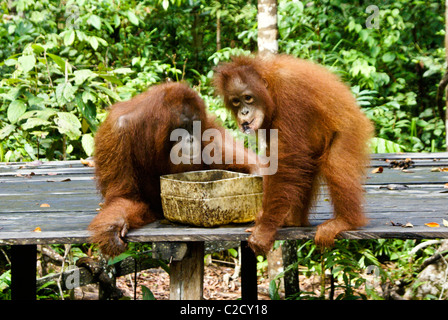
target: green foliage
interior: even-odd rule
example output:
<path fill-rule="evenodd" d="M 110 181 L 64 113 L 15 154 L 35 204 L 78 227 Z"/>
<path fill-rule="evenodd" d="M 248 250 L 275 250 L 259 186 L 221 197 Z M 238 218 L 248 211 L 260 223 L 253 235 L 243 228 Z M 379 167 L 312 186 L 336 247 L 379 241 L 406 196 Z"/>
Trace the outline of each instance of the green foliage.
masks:
<path fill-rule="evenodd" d="M 9 300 L 11 297 L 11 289 L 10 291 L 11 283 L 11 270 L 7 270 L 0 275 L 0 300 Z"/>
<path fill-rule="evenodd" d="M 143 295 L 143 300 L 156 300 L 156 299 L 153 294 L 151 290 L 145 286 L 142 285 L 141 287 Z"/>
<path fill-rule="evenodd" d="M 375 5 L 379 8 L 378 28 L 366 28 L 366 21 L 373 13 L 366 13 L 367 4 L 360 1 L 311 1 L 305 6 L 303 2 L 279 1 L 279 42 L 280 50 L 297 56 L 318 61 L 341 75 L 344 80 L 351 85 L 354 92 L 369 118 L 374 122 L 376 129 L 376 136 L 382 140 L 373 141 L 373 150 L 378 152 L 413 151 L 432 151 L 443 150 L 445 145 L 443 120 L 437 117 L 434 98 L 441 75 L 444 71 L 444 51 L 443 46 L 444 24 L 444 4 L 439 1 L 372 1 L 368 5 Z"/>
<path fill-rule="evenodd" d="M 315 292 L 301 291 L 286 299 L 311 300 L 329 299 L 334 300 L 361 300 L 372 299 L 383 300 L 381 286 L 387 283 L 393 283 L 398 280 L 403 283 L 411 283 L 419 271 L 423 262 L 434 254 L 435 250 L 433 246 L 426 247 L 415 255 L 411 255 L 412 250 L 420 241 L 416 240 L 380 239 L 378 240 L 362 240 L 358 241 L 344 240 L 336 240 L 334 248 L 322 251 L 315 245 L 313 240 L 299 241 L 298 256 L 298 261 L 288 266 L 270 282 L 269 291 L 271 299 L 280 299 L 279 288 L 280 280 L 288 270 L 301 266 L 299 276 L 301 280 L 312 275 L 317 275 L 321 278 L 324 277 L 327 281 L 321 282 L 320 295 Z"/>
<path fill-rule="evenodd" d="M 168 78 L 187 81 L 196 87 L 215 115 L 229 128 L 235 129 L 235 124 L 219 99 L 214 97 L 210 82 L 213 66 L 235 54 L 246 54 L 257 49 L 257 2 L 236 0 L 224 2 L 216 1 L 156 0 L 134 1 L 69 0 L 63 5 L 57 0 L 36 1 L 19 0 L 14 2 L 3 2 L 0 6 L 0 161 L 18 161 L 40 159 L 75 159 L 92 155 L 94 151 L 93 139 L 96 129 L 106 115 L 106 108 L 115 102 L 127 99 Z M 378 28 L 366 28 L 366 20 L 373 17 L 361 1 L 325 0 L 310 2 L 280 0 L 278 7 L 279 45 L 280 51 L 319 62 L 340 75 L 351 87 L 359 103 L 376 126 L 376 138 L 372 142 L 373 152 L 420 151 L 440 151 L 445 144 L 443 121 L 437 115 L 434 101 L 437 84 L 444 69 L 443 38 L 444 34 L 443 7 L 441 1 L 382 1 L 377 3 L 379 14 L 372 21 L 378 24 Z M 221 36 L 220 50 L 216 50 L 218 25 Z"/>

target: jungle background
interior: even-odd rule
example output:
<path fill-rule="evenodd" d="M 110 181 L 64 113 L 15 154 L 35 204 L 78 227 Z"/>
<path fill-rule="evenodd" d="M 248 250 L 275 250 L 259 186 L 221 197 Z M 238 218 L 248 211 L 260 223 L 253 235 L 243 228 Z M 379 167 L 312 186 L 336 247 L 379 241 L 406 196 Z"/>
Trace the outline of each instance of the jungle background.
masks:
<path fill-rule="evenodd" d="M 248 54 L 257 50 L 257 0 L 214 0 L 40 0 L 8 0 L 0 2 L 0 162 L 76 159 L 86 158 L 94 154 L 93 136 L 107 114 L 107 107 L 115 102 L 129 99 L 152 85 L 166 81 L 186 81 L 200 93 L 211 111 L 229 128 L 236 129 L 233 120 L 214 93 L 210 83 L 214 66 L 236 54 Z M 437 106 L 437 89 L 446 69 L 444 44 L 445 30 L 445 2 L 440 0 L 422 1 L 389 0 L 373 1 L 345 1 L 341 0 L 295 1 L 278 0 L 278 51 L 314 61 L 326 66 L 348 83 L 363 110 L 375 125 L 376 132 L 371 144 L 372 152 L 433 152 L 446 150 L 444 117 Z M 301 291 L 291 298 L 300 299 L 328 298 L 341 299 L 383 299 L 403 296 L 406 286 L 414 285 L 413 280 L 426 260 L 434 255 L 440 248 L 437 242 L 421 246 L 424 241 L 408 240 L 385 240 L 355 241 L 339 240 L 334 249 L 323 253 L 316 249 L 312 241 L 300 242 L 298 251 L 299 261 L 293 266 L 299 268 L 301 277 L 308 279 L 313 274 L 321 276 L 326 274 L 341 291 L 329 297 L 329 285 L 320 279 L 318 291 Z M 2 247 L 0 286 L 0 297 L 8 299 L 10 278 L 7 247 Z M 362 276 L 368 266 L 381 266 L 381 274 L 377 276 L 378 286 L 366 286 L 367 278 Z M 237 264 L 238 251 L 227 250 L 212 256 L 218 260 Z M 279 282 L 281 275 L 268 281 L 269 298 L 279 298 Z M 92 254 L 92 246 L 72 247 L 72 259 Z M 366 21 L 373 16 L 365 10 L 370 4 L 379 8 L 373 27 L 366 27 Z M 46 284 L 40 291 L 41 298 L 62 298 Z M 266 257 L 259 257 L 260 278 L 266 278 Z M 440 299 L 444 293 L 443 287 L 440 294 L 425 294 L 421 299 Z M 54 246 L 50 249 L 65 257 L 64 246 Z M 136 245 L 130 249 L 143 250 Z M 421 250 L 413 251 L 419 245 Z"/>

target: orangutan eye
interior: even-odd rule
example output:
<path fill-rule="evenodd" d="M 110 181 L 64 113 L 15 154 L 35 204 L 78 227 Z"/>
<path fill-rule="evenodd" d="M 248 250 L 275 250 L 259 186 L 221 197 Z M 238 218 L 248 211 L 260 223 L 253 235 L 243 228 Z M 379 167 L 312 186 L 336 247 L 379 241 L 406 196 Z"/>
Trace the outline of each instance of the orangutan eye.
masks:
<path fill-rule="evenodd" d="M 248 95 L 246 95 L 245 94 L 244 99 L 247 104 L 249 104 L 253 103 L 254 100 L 252 96 Z"/>
<path fill-rule="evenodd" d="M 238 98 L 233 98 L 232 101 L 233 106 L 238 107 L 240 104 L 240 102 Z"/>

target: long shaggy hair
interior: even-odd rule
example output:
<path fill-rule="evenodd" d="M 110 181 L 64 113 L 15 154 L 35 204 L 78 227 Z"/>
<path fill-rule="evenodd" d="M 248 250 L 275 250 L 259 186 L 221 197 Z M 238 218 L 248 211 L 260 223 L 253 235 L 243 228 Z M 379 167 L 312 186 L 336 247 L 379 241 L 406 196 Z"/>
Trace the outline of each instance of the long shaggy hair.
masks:
<path fill-rule="evenodd" d="M 373 132 L 373 126 L 361 111 L 349 89 L 339 78 L 320 65 L 286 55 L 245 57 L 234 57 L 231 62 L 220 65 L 215 69 L 214 85 L 218 94 L 222 95 L 227 106 L 237 115 L 228 100 L 229 94 L 229 84 L 232 79 L 239 78 L 262 101 L 265 115 L 261 129 L 278 129 L 278 170 L 275 175 L 265 176 L 263 210 L 259 216 L 249 242 L 256 251 L 267 252 L 273 243 L 277 227 L 287 225 L 303 226 L 308 224 L 308 214 L 316 193 L 318 179 L 321 175 L 326 181 L 331 195 L 335 217 L 319 226 L 316 235 L 316 241 L 323 246 L 331 245 L 339 232 L 359 227 L 365 224 L 366 220 L 362 211 L 362 183 L 365 166 L 368 162 L 368 141 Z"/>

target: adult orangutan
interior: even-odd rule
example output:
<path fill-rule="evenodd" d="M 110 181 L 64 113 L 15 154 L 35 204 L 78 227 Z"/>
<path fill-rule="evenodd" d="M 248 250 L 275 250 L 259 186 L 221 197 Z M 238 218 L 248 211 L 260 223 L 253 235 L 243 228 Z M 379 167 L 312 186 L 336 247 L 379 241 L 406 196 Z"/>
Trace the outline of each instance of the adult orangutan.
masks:
<path fill-rule="evenodd" d="M 201 141 L 205 139 L 193 135 L 195 120 L 200 124 L 200 136 L 205 130 L 213 128 L 224 134 L 224 129 L 207 116 L 204 103 L 197 93 L 186 85 L 181 83 L 166 83 L 152 87 L 147 91 L 125 102 L 119 102 L 111 107 L 109 115 L 98 131 L 95 138 L 95 164 L 98 186 L 104 198 L 104 206 L 88 227 L 92 234 L 91 241 L 99 244 L 101 251 L 108 256 L 116 256 L 126 249 L 124 238 L 129 229 L 138 228 L 163 216 L 160 195 L 160 176 L 166 174 L 217 168 L 249 173 L 256 171 L 256 158 L 254 154 L 245 149 L 243 151 L 246 161 L 242 164 L 219 162 L 212 163 L 201 160 L 197 161 L 197 153 L 185 154 L 174 160 L 172 150 L 177 150 L 174 155 L 183 150 L 194 150 L 198 143 L 200 148 L 212 143 L 223 160 L 229 148 L 243 148 L 232 139 L 230 145 L 217 140 Z M 175 142 L 171 139 L 176 129 L 180 134 Z M 185 144 L 180 148 L 173 148 L 180 143 Z"/>
<path fill-rule="evenodd" d="M 315 237 L 315 242 L 322 246 L 331 246 L 337 233 L 366 225 L 366 220 L 362 208 L 363 193 L 362 184 L 364 168 L 368 161 L 368 141 L 374 131 L 371 123 L 361 111 L 348 87 L 322 66 L 286 55 L 270 55 L 272 56 L 236 57 L 230 62 L 220 65 L 215 70 L 214 84 L 218 93 L 224 97 L 225 106 L 232 111 L 242 131 L 247 132 L 263 129 L 278 129 L 278 170 L 274 175 L 264 175 L 264 189 L 263 208 L 256 220 L 257 221 L 248 242 L 255 252 L 267 252 L 274 242 L 277 229 L 282 226 L 308 226 L 308 214 L 317 190 L 319 177 L 323 175 L 328 186 L 334 209 L 334 217 L 318 226 Z"/>

